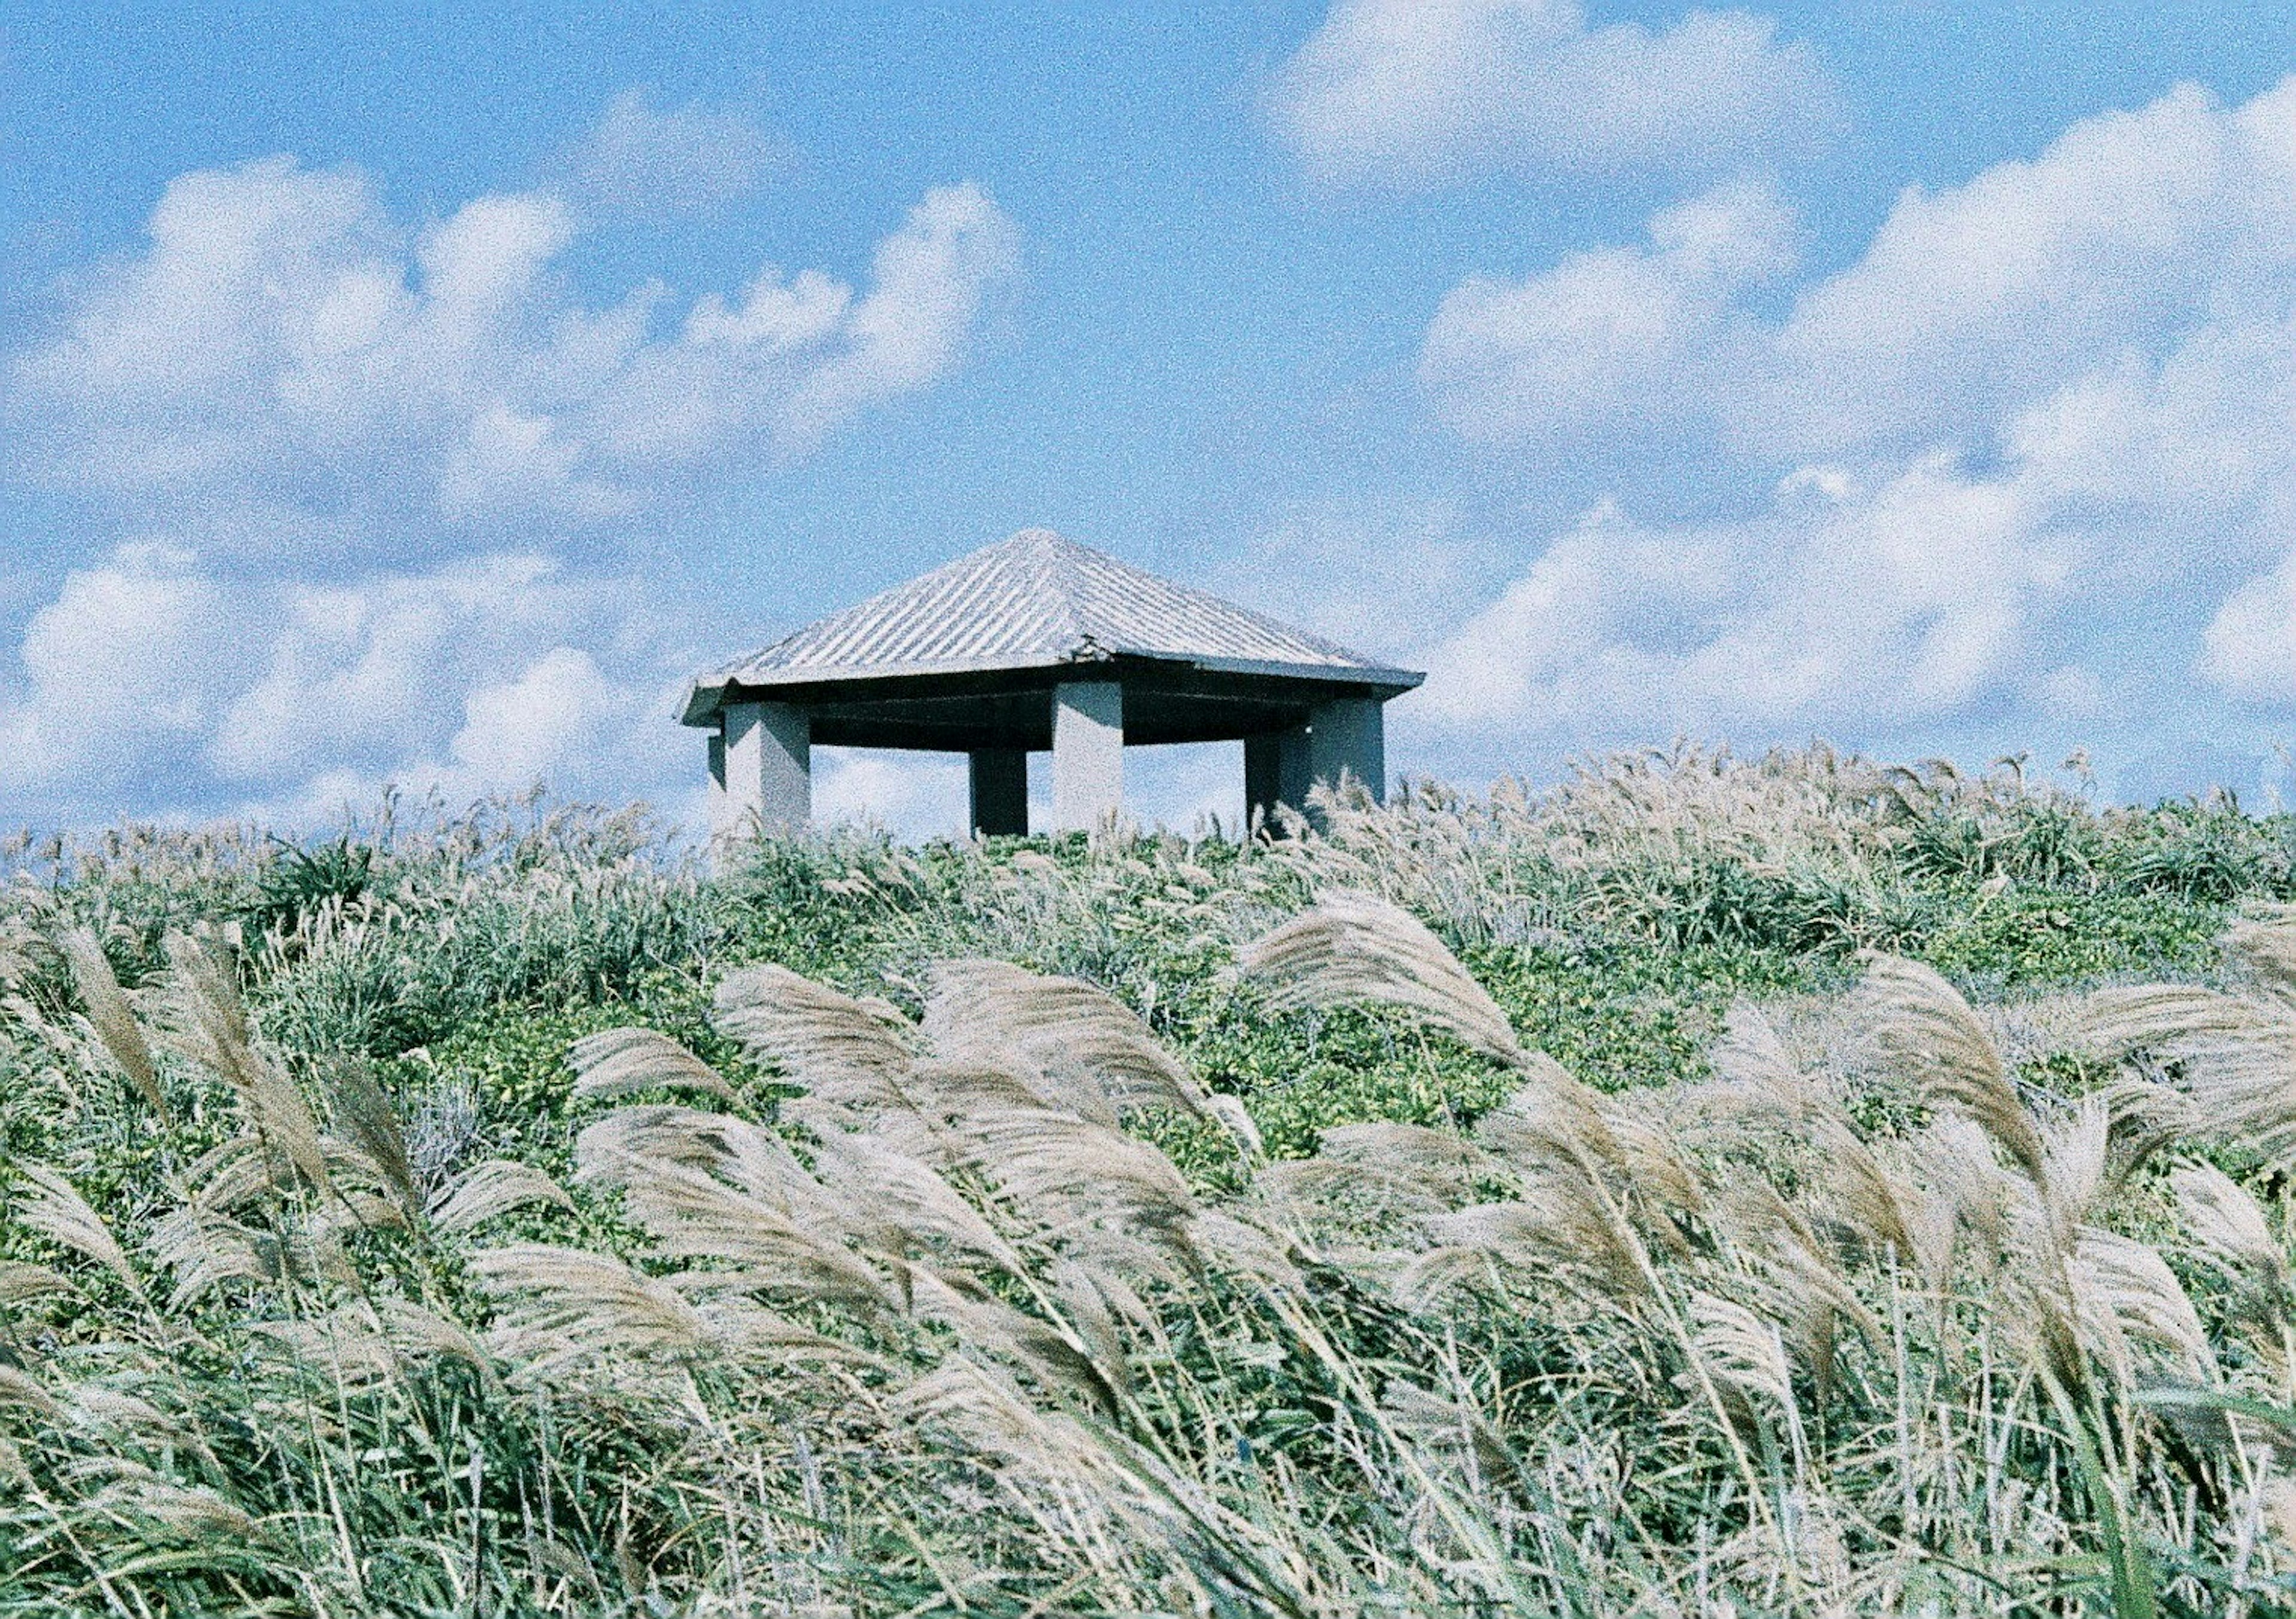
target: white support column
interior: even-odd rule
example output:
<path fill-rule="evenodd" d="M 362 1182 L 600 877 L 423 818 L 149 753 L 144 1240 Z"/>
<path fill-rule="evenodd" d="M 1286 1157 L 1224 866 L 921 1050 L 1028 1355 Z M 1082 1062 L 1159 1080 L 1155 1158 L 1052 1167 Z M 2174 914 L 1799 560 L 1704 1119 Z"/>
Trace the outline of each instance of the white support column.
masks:
<path fill-rule="evenodd" d="M 1279 803 L 1304 814 L 1310 776 L 1310 734 L 1306 726 L 1244 738 L 1244 757 L 1247 827 L 1255 814 L 1270 831 L 1275 830 L 1275 811 Z"/>
<path fill-rule="evenodd" d="M 804 830 L 811 817 L 809 715 L 802 708 L 782 703 L 727 703 L 723 711 L 721 737 L 712 759 L 722 765 L 724 790 L 713 796 L 713 806 L 720 813 L 712 829 L 719 837 L 741 837 L 758 830 L 783 835 Z"/>
<path fill-rule="evenodd" d="M 969 756 L 971 823 L 974 834 L 981 836 L 1026 836 L 1028 830 L 1027 752 L 1021 748 L 973 749 Z"/>
<path fill-rule="evenodd" d="M 1096 830 L 1106 818 L 1121 811 L 1123 780 L 1123 707 L 1121 685 L 1113 682 L 1062 683 L 1053 694 L 1053 759 L 1054 830 Z"/>
<path fill-rule="evenodd" d="M 1312 712 L 1309 732 L 1310 772 L 1313 779 L 1336 788 L 1349 775 L 1360 782 L 1376 803 L 1384 801 L 1385 784 L 1382 704 L 1374 699 L 1349 699 L 1319 704 Z"/>

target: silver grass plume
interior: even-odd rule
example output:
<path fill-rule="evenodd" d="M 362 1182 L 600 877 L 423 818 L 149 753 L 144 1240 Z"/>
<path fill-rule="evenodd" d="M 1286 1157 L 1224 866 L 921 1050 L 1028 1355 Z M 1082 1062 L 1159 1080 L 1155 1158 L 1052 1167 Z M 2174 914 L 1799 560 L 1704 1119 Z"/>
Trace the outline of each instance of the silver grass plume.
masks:
<path fill-rule="evenodd" d="M 1524 1081 L 1504 1102 L 1483 1116 L 1475 1128 L 1476 1140 L 1498 1159 L 1520 1167 L 1566 1166 L 1589 1176 L 1607 1169 L 1628 1201 L 1664 1216 L 1700 1214 L 1708 1202 L 1704 1180 L 1668 1127 L 1649 1118 L 1650 1092 L 1628 1092 L 1607 1096 L 1579 1081 L 1543 1051 L 1530 1051 L 1519 1061 Z M 1670 1248 L 1681 1249 L 1684 1235 L 1672 1217 L 1660 1217 L 1652 1229 Z"/>
<path fill-rule="evenodd" d="M 2119 1059 L 2141 1054 L 2177 1065 L 2195 1132 L 2216 1141 L 2237 1141 L 2284 1160 L 2296 1151 L 2296 1009 L 2279 997 L 2258 1000 L 2187 985 L 2156 985 L 2101 991 L 2088 999 L 2082 1030 L 2094 1052 Z M 2183 1122 L 2171 1110 L 2169 1124 Z"/>
<path fill-rule="evenodd" d="M 1469 1046 L 1504 1063 L 1515 1064 L 1523 1053 L 1505 1014 L 1426 926 L 1400 908 L 1365 893 L 1337 892 L 1324 895 L 1314 907 L 1245 945 L 1237 953 L 1237 975 L 1267 986 L 1269 1004 L 1279 1009 L 1324 1006 L 1367 1000 L 1413 1010 Z"/>
<path fill-rule="evenodd" d="M 1318 1157 L 1363 1170 L 1398 1176 L 1426 1190 L 1431 1197 L 1464 1198 L 1472 1196 L 1477 1182 L 1497 1173 L 1497 1163 L 1476 1143 L 1452 1132 L 1406 1124 L 1376 1122 L 1332 1127 L 1321 1132 Z"/>
<path fill-rule="evenodd" d="M 334 1137 L 356 1149 L 399 1203 L 409 1220 L 421 1215 L 425 1198 L 417 1183 L 403 1124 L 396 1106 L 377 1080 L 371 1064 L 357 1058 L 338 1057 L 326 1063 L 324 1071 Z"/>
<path fill-rule="evenodd" d="M 939 961 L 930 970 L 923 1031 L 938 1056 L 947 1059 L 979 1059 L 995 1062 L 1004 1051 L 1016 1053 L 1046 1081 L 1049 1097 L 1091 1121 L 1113 1126 L 1121 1116 L 1143 1108 L 1168 1108 L 1238 1130 L 1234 1111 L 1217 1109 L 1184 1065 L 1162 1047 L 1138 1016 L 1104 990 L 1078 979 L 1045 976 L 996 960 Z M 1257 1150 L 1259 1142 L 1246 1116 L 1238 1137 L 1247 1151 Z"/>
<path fill-rule="evenodd" d="M 1152 1244 L 1185 1251 L 1186 1226 L 1198 1211 L 1196 1202 L 1168 1157 L 1152 1146 L 1051 1107 L 987 1099 L 966 1114 L 968 1167 L 987 1177 L 1021 1214 L 1040 1222 L 1054 1236 L 1089 1243 L 1097 1231 L 1144 1239 Z"/>
<path fill-rule="evenodd" d="M 268 1345 L 275 1357 L 343 1394 L 362 1394 L 398 1378 L 403 1370 L 400 1356 L 364 1304 L 350 1304 L 321 1315 L 255 1322 L 248 1329 L 258 1342 Z"/>
<path fill-rule="evenodd" d="M 1007 1304 L 984 1290 L 961 1290 L 930 1268 L 916 1267 L 907 1276 L 912 1311 L 918 1319 L 949 1326 L 968 1346 L 985 1350 L 1019 1370 L 1046 1391 L 1064 1394 L 1112 1416 L 1119 1410 L 1129 1384 L 1129 1373 L 1119 1347 L 1104 1341 L 1098 1350 L 1081 1334 Z"/>
<path fill-rule="evenodd" d="M 115 1460 L 111 1470 L 126 1475 L 87 1499 L 86 1508 L 92 1516 L 128 1520 L 156 1538 L 193 1546 L 220 1543 L 261 1544 L 268 1538 L 245 1511 L 209 1488 L 176 1483 L 137 1464 Z"/>
<path fill-rule="evenodd" d="M 698 1091 L 731 1103 L 738 1100 L 734 1090 L 718 1073 L 679 1043 L 652 1029 L 628 1026 L 576 1039 L 570 1049 L 569 1059 L 576 1073 L 574 1096 L 586 1100 L 596 1100 L 654 1088 Z"/>
<path fill-rule="evenodd" d="M 667 1283 L 640 1275 L 617 1258 L 585 1250 L 530 1244 L 477 1250 L 470 1262 L 484 1285 L 503 1304 L 500 1322 L 488 1336 L 489 1347 L 504 1359 L 522 1363 L 534 1375 L 547 1377 L 594 1358 L 641 1357 L 678 1359 L 694 1356 L 712 1348 L 712 1336 L 703 1317 Z"/>
<path fill-rule="evenodd" d="M 12 1166 L 19 1185 L 12 1214 L 20 1224 L 109 1269 L 139 1301 L 145 1299 L 144 1285 L 120 1246 L 94 1210 L 62 1174 L 47 1165 L 20 1160 Z"/>
<path fill-rule="evenodd" d="M 718 1173 L 751 1194 L 786 1210 L 797 1204 L 817 1204 L 826 1194 L 806 1172 L 786 1143 L 772 1132 L 739 1117 L 671 1105 L 652 1104 L 619 1108 L 584 1128 L 576 1140 L 577 1183 L 612 1188 L 626 1185 L 634 1169 L 655 1163 Z"/>
<path fill-rule="evenodd" d="M 1601 1299 L 1636 1312 L 1654 1303 L 1648 1253 L 1589 1172 L 1576 1167 L 1560 1167 L 1522 1176 L 1519 1198 L 1476 1205 L 1433 1217 L 1424 1223 L 1434 1247 L 1413 1261 L 1397 1279 L 1396 1292 L 1406 1300 L 1423 1300 L 1493 1267 L 1529 1276 L 1555 1278 Z"/>
<path fill-rule="evenodd" d="M 1963 997 L 1933 969 L 1903 958 L 1877 953 L 1870 955 L 1858 998 L 1869 1017 L 1876 1049 L 1935 1106 L 1944 1106 L 1976 1121 L 2007 1152 L 2038 1187 L 2047 1182 L 2046 1147 L 1991 1038 Z"/>
<path fill-rule="evenodd" d="M 1760 1395 L 1789 1415 L 1795 1410 L 1791 1364 L 1779 1327 L 1744 1304 L 1702 1291 L 1693 1291 L 1687 1303 L 1694 1347 L 1717 1383 L 1745 1396 Z"/>
<path fill-rule="evenodd" d="M 1693 1090 L 1690 1099 L 1698 1113 L 1735 1143 L 1760 1147 L 1784 1136 L 1807 1147 L 1811 1182 L 1838 1233 L 1866 1247 L 1915 1259 L 1924 1199 L 1897 1164 L 1886 1160 L 1857 1126 L 1832 1086 L 1805 1072 L 1788 1052 L 1773 1023 L 1760 1010 L 1742 1002 L 1728 1015 L 1725 1034 L 1709 1056 L 1715 1078 Z"/>
<path fill-rule="evenodd" d="M 2296 1280 L 2284 1247 L 2274 1235 L 2263 1210 L 2250 1193 L 2213 1165 L 2195 1161 L 2177 1165 L 2169 1176 L 2188 1239 L 2201 1257 L 2237 1281 L 2248 1307 L 2268 1319 L 2280 1319 L 2296 1302 Z"/>
<path fill-rule="evenodd" d="M 726 1278 L 748 1288 L 764 1288 L 792 1293 L 868 1313 L 890 1307 L 896 1302 L 885 1280 L 832 1235 L 709 1173 L 664 1163 L 633 1164 L 623 1183 L 627 1214 L 655 1239 L 655 1251 L 667 1259 L 718 1261 L 735 1268 Z"/>
<path fill-rule="evenodd" d="M 571 1212 L 575 1206 L 567 1192 L 552 1178 L 538 1168 L 514 1159 L 489 1159 L 466 1171 L 442 1188 L 431 1199 L 427 1209 L 429 1221 L 440 1231 L 464 1232 L 512 1209 L 545 1203 Z"/>
<path fill-rule="evenodd" d="M 854 1221 L 886 1251 L 898 1253 L 936 1243 L 984 1258 L 1015 1278 L 1027 1274 L 1023 1259 L 987 1219 L 929 1165 L 877 1139 L 837 1129 L 824 1123 L 814 1126 L 816 1162 L 822 1173 L 840 1185 L 849 1203 L 867 1217 Z"/>
<path fill-rule="evenodd" d="M 231 962 L 217 942 L 178 933 L 167 940 L 172 969 L 162 985 L 165 1043 L 224 1078 L 237 1092 L 256 1131 L 313 1184 L 324 1190 L 329 1185 L 327 1154 L 317 1123 L 303 1096 L 275 1056 L 255 1044 Z"/>
<path fill-rule="evenodd" d="M 148 1039 L 93 928 L 76 926 L 58 934 L 55 945 L 70 969 L 90 1025 L 99 1042 L 148 1104 L 165 1119 L 168 1108 Z"/>
<path fill-rule="evenodd" d="M 2220 943 L 2226 954 L 2244 968 L 2256 986 L 2282 1006 L 2296 1011 L 2296 905 L 2276 904 L 2256 906 L 2227 929 Z"/>
<path fill-rule="evenodd" d="M 899 1082 L 915 1056 L 915 1031 L 897 1010 L 881 1001 L 864 1001 L 847 996 L 777 965 L 748 968 L 726 976 L 714 997 L 713 1023 L 756 1059 L 774 1063 L 815 1094 L 840 1102 L 886 1105 L 901 1101 Z"/>
<path fill-rule="evenodd" d="M 2114 1340 L 2136 1339 L 2169 1354 L 2183 1377 L 2214 1384 L 2219 1376 L 2214 1353 L 2188 1296 L 2157 1251 L 2141 1241 L 2092 1227 L 2079 1232 L 2071 1259 L 2071 1280 L 2093 1353 L 2110 1364 L 2126 1365 L 2126 1353 Z"/>
<path fill-rule="evenodd" d="M 77 1291 L 70 1280 L 46 1266 L 19 1261 L 0 1261 L 0 1310 L 13 1311 L 45 1299 L 70 1296 Z"/>

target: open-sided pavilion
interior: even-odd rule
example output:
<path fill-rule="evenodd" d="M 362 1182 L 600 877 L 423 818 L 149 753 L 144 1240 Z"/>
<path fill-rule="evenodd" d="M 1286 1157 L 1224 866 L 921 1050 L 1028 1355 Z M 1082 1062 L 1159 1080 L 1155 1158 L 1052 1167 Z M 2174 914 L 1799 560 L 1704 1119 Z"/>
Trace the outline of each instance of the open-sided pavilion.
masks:
<path fill-rule="evenodd" d="M 1421 683 L 1423 674 L 1386 666 L 1204 593 L 1171 583 L 1046 530 L 1026 530 L 804 628 L 693 683 L 684 721 L 707 732 L 716 827 L 793 830 L 811 819 L 811 747 L 824 745 L 960 752 L 970 756 L 971 825 L 982 835 L 1028 832 L 1027 754 L 1051 750 L 1054 830 L 1091 830 L 1121 810 L 1125 746 L 1242 740 L 1250 811 L 1304 805 L 1309 785 L 1353 776 L 1376 797 L 1385 788 L 1382 704 Z"/>

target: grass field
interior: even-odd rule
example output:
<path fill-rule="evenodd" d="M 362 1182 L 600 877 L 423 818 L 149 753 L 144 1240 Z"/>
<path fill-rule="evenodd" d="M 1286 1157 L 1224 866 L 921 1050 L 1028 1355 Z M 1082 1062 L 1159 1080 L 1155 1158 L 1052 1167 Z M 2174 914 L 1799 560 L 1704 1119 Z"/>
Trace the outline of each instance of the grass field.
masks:
<path fill-rule="evenodd" d="M 324 840 L 143 829 L 12 848 L 0 922 L 0 1614 L 2267 1614 L 2296 1607 L 2296 1279 L 2287 1248 L 2296 1100 L 2296 823 L 2215 800 L 2119 811 L 2004 767 L 1889 769 L 1818 750 L 1750 761 L 1682 749 L 1594 762 L 1552 789 L 1327 805 L 1324 830 L 1242 846 L 1213 837 L 898 847 L 858 834 L 750 846 L 712 874 L 630 814 L 515 804 L 452 816 L 395 805 Z"/>

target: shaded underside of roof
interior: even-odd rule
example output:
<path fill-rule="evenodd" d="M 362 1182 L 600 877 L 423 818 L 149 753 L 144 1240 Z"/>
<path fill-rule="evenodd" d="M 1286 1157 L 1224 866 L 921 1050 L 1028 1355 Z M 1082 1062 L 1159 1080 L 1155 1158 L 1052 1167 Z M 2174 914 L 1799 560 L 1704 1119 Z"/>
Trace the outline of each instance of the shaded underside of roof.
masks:
<path fill-rule="evenodd" d="M 1122 731 L 1128 746 L 1223 741 L 1286 731 L 1312 723 L 1322 705 L 1335 699 L 1390 697 L 1398 688 L 1370 682 L 1210 670 L 1177 661 L 1120 658 L 1064 669 L 976 669 L 914 675 L 822 682 L 724 692 L 724 700 L 785 700 L 801 707 L 809 717 L 811 741 L 824 745 L 942 751 L 994 748 L 1045 749 L 1052 745 L 1054 689 L 1068 680 L 1111 681 L 1121 687 Z M 688 724 L 709 723 L 689 713 Z"/>
<path fill-rule="evenodd" d="M 1118 660 L 1159 660 L 1222 671 L 1403 690 L 1420 683 L 1419 673 L 1394 668 L 1209 594 L 1164 580 L 1046 530 L 1028 530 L 816 623 L 698 680 L 687 723 L 705 723 L 727 688 L 772 688 L 972 672 L 1044 669 Z"/>

